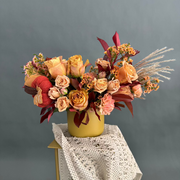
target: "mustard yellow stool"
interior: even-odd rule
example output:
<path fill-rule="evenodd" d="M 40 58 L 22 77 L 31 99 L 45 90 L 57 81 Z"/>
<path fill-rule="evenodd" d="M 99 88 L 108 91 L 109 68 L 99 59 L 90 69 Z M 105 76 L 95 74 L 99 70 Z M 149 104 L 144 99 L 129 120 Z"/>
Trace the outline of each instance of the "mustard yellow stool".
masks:
<path fill-rule="evenodd" d="M 58 153 L 58 149 L 62 149 L 60 145 L 54 140 L 49 144 L 48 148 L 56 149 L 55 150 L 55 161 L 56 175 L 56 180 L 60 180 L 59 167 Z"/>

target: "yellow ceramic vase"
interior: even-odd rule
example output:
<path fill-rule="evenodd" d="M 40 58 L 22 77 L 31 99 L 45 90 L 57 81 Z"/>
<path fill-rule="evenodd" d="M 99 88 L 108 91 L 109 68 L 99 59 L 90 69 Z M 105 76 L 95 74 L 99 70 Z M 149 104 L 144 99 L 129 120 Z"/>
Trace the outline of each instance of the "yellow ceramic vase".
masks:
<path fill-rule="evenodd" d="M 87 112 L 89 116 L 89 123 L 87 125 L 81 124 L 79 128 L 74 124 L 74 120 L 75 112 L 73 112 L 67 111 L 67 115 L 68 129 L 69 133 L 73 136 L 78 137 L 93 137 L 98 136 L 103 133 L 104 129 L 104 115 L 101 115 L 100 112 L 97 111 L 97 112 L 100 116 L 100 120 L 99 120 L 94 111 L 90 111 L 88 110 Z M 85 117 L 82 122 L 86 122 L 86 116 L 88 115 L 85 115 Z"/>

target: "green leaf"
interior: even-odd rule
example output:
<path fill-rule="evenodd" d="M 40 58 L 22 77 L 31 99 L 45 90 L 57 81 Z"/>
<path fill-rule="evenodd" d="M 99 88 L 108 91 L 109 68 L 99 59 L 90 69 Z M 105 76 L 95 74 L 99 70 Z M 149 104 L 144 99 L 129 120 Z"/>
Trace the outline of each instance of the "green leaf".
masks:
<path fill-rule="evenodd" d="M 58 108 L 55 108 L 54 110 L 54 114 L 56 112 L 58 112 Z"/>

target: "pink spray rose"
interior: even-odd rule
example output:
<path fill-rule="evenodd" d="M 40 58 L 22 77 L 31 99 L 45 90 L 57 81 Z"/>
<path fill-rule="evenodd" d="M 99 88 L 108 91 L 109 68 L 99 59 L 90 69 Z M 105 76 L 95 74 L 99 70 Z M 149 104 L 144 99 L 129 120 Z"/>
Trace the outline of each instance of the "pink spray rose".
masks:
<path fill-rule="evenodd" d="M 141 98 L 142 92 L 141 84 L 138 84 L 134 86 L 133 85 L 132 90 L 133 92 L 135 97 L 139 98 L 140 96 Z"/>

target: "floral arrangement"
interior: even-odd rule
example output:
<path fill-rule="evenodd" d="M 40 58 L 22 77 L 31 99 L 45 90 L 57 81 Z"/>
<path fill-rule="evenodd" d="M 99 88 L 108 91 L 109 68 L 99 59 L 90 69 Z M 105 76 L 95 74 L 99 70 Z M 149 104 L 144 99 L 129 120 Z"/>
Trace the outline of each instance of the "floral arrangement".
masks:
<path fill-rule="evenodd" d="M 76 55 L 72 56 L 67 60 L 62 58 L 62 56 L 50 58 L 45 58 L 42 53 L 34 56 L 33 59 L 23 66 L 25 77 L 24 89 L 26 93 L 31 94 L 34 100 L 34 104 L 42 108 L 41 113 L 42 116 L 40 121 L 41 123 L 46 119 L 49 121 L 54 112 L 61 112 L 68 110 L 76 113 L 74 117 L 74 123 L 78 128 L 87 113 L 85 124 L 88 124 L 89 120 L 87 110 L 93 110 L 100 120 L 97 110 L 103 115 L 109 115 L 115 108 L 119 110 L 126 105 L 132 114 L 133 116 L 133 107 L 131 102 L 136 98 L 145 99 L 141 96 L 152 91 L 156 91 L 159 87 L 160 77 L 171 79 L 159 73 L 169 73 L 174 70 L 169 67 L 161 67 L 160 63 L 174 61 L 174 59 L 159 61 L 158 60 L 164 57 L 162 54 L 173 49 L 162 48 L 155 51 L 133 66 L 133 62 L 132 57 L 138 54 L 140 52 L 134 49 L 130 44 L 121 44 L 120 42 L 118 33 L 116 32 L 113 37 L 114 46 L 109 46 L 104 40 L 97 38 L 101 44 L 104 50 L 104 57 L 96 59 L 95 66 L 91 65 L 88 60 L 83 64 L 82 55 Z M 85 72 L 86 66 L 91 66 L 89 72 Z"/>

